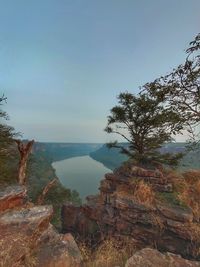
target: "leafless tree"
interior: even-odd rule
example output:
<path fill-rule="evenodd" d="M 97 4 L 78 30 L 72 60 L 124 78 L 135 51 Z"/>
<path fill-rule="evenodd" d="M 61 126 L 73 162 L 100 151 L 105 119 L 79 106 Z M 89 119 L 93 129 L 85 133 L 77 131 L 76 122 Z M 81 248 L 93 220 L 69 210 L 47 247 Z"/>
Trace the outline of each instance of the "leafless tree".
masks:
<path fill-rule="evenodd" d="M 25 185 L 26 181 L 26 175 L 27 161 L 33 145 L 34 141 L 35 140 L 29 141 L 27 144 L 23 143 L 23 141 L 19 140 L 15 140 L 15 141 L 17 145 L 20 156 L 20 158 L 18 170 L 18 183 L 21 185 Z"/>

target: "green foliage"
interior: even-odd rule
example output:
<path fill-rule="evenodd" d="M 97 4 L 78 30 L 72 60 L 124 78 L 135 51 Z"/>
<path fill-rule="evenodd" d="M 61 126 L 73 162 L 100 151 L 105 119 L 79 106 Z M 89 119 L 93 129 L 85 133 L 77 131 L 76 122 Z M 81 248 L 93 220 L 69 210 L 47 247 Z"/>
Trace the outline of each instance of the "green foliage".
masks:
<path fill-rule="evenodd" d="M 4 177 L 4 180 L 7 175 L 7 164 L 8 160 L 12 160 L 14 155 L 12 154 L 14 154 L 12 144 L 13 146 L 13 138 L 17 135 L 14 131 L 14 128 L 6 124 L 6 120 L 8 120 L 8 116 L 7 113 L 2 110 L 1 107 L 6 100 L 6 96 L 5 98 L 4 95 L 1 97 L 0 98 L 0 161 L 1 173 L 1 177 Z"/>
<path fill-rule="evenodd" d="M 156 195 L 158 199 L 162 202 L 163 202 L 167 205 L 172 206 L 170 207 L 177 206 L 185 207 L 185 205 L 181 202 L 180 201 L 178 197 L 178 193 L 176 192 L 163 192 L 161 193 L 157 192 Z"/>
<path fill-rule="evenodd" d="M 179 143 L 175 142 L 177 143 L 170 143 L 165 146 L 164 145 L 161 149 L 161 153 L 163 152 L 172 154 L 173 153 L 178 153 L 183 152 L 184 155 L 179 164 L 177 167 L 180 171 L 191 169 L 200 169 L 200 147 L 196 150 L 192 151 L 187 151 L 187 153 L 184 153 L 186 145 L 186 143 Z M 126 155 L 120 153 L 120 148 L 116 148 L 108 149 L 105 144 L 104 146 L 94 152 L 93 152 L 89 155 L 94 159 L 100 162 L 110 169 L 113 170 L 120 167 L 123 163 L 129 159 Z M 126 143 L 122 143 L 120 144 L 126 147 L 129 145 Z M 150 169 L 153 166 L 149 166 Z"/>
<path fill-rule="evenodd" d="M 169 74 L 161 77 L 155 80 L 154 82 L 146 84 L 145 88 L 151 98 L 155 99 L 159 99 L 165 103 L 166 107 L 174 110 L 180 114 L 183 123 L 184 123 L 188 133 L 189 140 L 196 143 L 198 141 L 199 137 L 200 110 L 200 33 L 195 38 L 190 44 L 186 52 L 186 58 L 184 63 L 180 65 L 176 68 Z"/>
<path fill-rule="evenodd" d="M 38 152 L 39 154 L 39 151 L 42 151 L 47 154 L 46 155 L 47 157 L 51 156 L 52 161 L 57 161 L 66 159 L 74 157 L 88 155 L 92 152 L 99 148 L 101 145 L 102 144 L 92 143 L 44 143 L 36 142 L 34 145 L 34 150 Z"/>
<path fill-rule="evenodd" d="M 118 148 L 109 149 L 106 145 L 103 145 L 102 147 L 95 151 L 91 153 L 90 154 L 91 157 L 96 160 L 102 163 L 103 163 L 103 165 L 112 170 L 113 170 L 121 165 L 124 161 L 128 160 L 128 158 L 125 154 L 121 154 L 120 151 L 120 149 Z M 120 145 L 126 146 L 126 144 L 122 144 Z"/>
<path fill-rule="evenodd" d="M 50 156 L 46 152 L 38 151 L 30 155 L 27 166 L 27 179 L 28 197 L 31 202 L 36 203 L 38 197 L 41 193 L 43 189 L 52 179 L 56 177 L 55 171 L 52 166 L 52 161 Z M 81 204 L 81 200 L 78 193 L 69 189 L 64 188 L 58 180 L 54 187 L 52 187 L 46 195 L 44 204 L 53 205 L 54 210 L 54 214 L 52 222 L 56 227 L 60 227 L 61 220 L 60 212 L 63 202 L 69 201 L 77 204 Z M 18 155 L 17 147 L 13 147 L 13 155 L 12 160 L 8 160 L 5 165 L 5 172 L 0 172 L 0 186 L 4 187 L 8 185 L 17 183 L 16 174 L 17 176 L 18 160 L 19 160 Z"/>
<path fill-rule="evenodd" d="M 31 201 L 36 202 L 38 197 L 41 193 L 44 187 L 56 176 L 55 171 L 52 166 L 52 161 L 50 156 L 46 152 L 38 151 L 34 153 L 36 154 L 32 154 L 29 160 L 28 165 L 27 182 L 28 180 L 28 194 Z M 60 228 L 61 218 L 60 212 L 62 206 L 64 202 L 68 201 L 72 202 L 76 204 L 81 204 L 81 200 L 78 193 L 76 191 L 64 188 L 58 180 L 56 184 L 50 189 L 45 198 L 44 204 L 53 205 L 54 210 L 54 214 L 52 222 L 56 227 Z"/>
<path fill-rule="evenodd" d="M 110 116 L 108 118 L 108 124 L 105 130 L 109 134 L 111 133 L 119 135 L 127 141 L 129 145 L 125 147 L 121 145 L 116 141 L 107 145 L 109 147 L 121 148 L 121 152 L 136 160 L 139 163 L 154 162 L 158 162 L 176 165 L 183 154 L 169 154 L 171 153 L 161 154 L 159 150 L 164 143 L 172 141 L 172 134 L 176 134 L 181 132 L 183 128 L 179 114 L 171 109 L 166 109 L 163 104 L 158 98 L 154 99 L 143 93 L 137 96 L 127 92 L 119 94 L 118 99 L 119 105 L 112 108 Z"/>
<path fill-rule="evenodd" d="M 18 155 L 13 139 L 15 137 L 20 134 L 15 133 L 13 127 L 7 125 L 6 122 L 9 119 L 7 113 L 3 111 L 1 107 L 6 100 L 6 96 L 5 98 L 4 95 L 0 98 L 0 170 L 1 168 L 0 177 L 0 185 L 2 186 L 8 184 L 16 183 L 17 179 L 17 169 Z"/>

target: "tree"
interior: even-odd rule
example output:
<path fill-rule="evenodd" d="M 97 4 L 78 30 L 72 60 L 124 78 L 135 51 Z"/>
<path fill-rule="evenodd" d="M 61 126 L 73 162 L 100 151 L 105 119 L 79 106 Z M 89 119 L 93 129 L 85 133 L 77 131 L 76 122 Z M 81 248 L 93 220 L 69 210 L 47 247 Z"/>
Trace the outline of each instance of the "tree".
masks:
<path fill-rule="evenodd" d="M 146 91 L 148 92 L 149 96 L 164 102 L 167 108 L 173 109 L 180 114 L 185 123 L 191 140 L 195 140 L 198 127 L 200 120 L 200 52 L 200 32 L 190 44 L 186 52 L 186 58 L 184 63 L 180 65 L 176 68 L 169 74 L 161 77 L 157 79 L 153 82 L 146 85 Z"/>
<path fill-rule="evenodd" d="M 18 175 L 17 180 L 18 178 L 18 183 L 21 185 L 25 185 L 26 181 L 26 171 L 28 158 L 31 151 L 32 147 L 34 143 L 34 140 L 27 142 L 27 144 L 23 143 L 23 141 L 19 140 L 15 140 L 15 141 L 17 145 L 20 156 L 18 171 Z"/>
<path fill-rule="evenodd" d="M 172 133 L 176 134 L 181 132 L 182 126 L 178 112 L 168 109 L 167 111 L 159 99 L 152 99 L 146 94 L 142 93 L 137 96 L 127 92 L 119 94 L 118 99 L 119 104 L 111 109 L 111 113 L 108 117 L 108 123 L 105 129 L 106 133 L 113 133 L 118 135 L 128 142 L 128 146 L 126 147 L 120 144 L 116 141 L 108 144 L 108 147 L 113 147 L 120 148 L 122 153 L 126 154 L 131 158 L 135 159 L 140 165 L 148 162 L 155 163 L 157 162 L 170 164 L 178 164 L 178 159 L 182 156 L 179 154 L 174 155 L 168 154 L 161 154 L 159 150 L 164 143 L 172 141 Z"/>
<path fill-rule="evenodd" d="M 8 116 L 7 113 L 2 110 L 1 107 L 3 104 L 7 99 L 3 94 L 1 98 L 0 96 L 0 120 L 1 118 L 0 125 L 0 161 L 1 165 L 3 164 L 9 155 L 10 151 L 9 149 L 11 144 L 13 143 L 13 138 L 18 134 L 14 132 L 14 128 L 10 126 L 9 126 L 2 120 L 8 120 Z"/>
<path fill-rule="evenodd" d="M 55 178 L 53 179 L 49 182 L 48 183 L 43 189 L 40 195 L 38 196 L 37 201 L 37 205 L 41 205 L 44 204 L 45 198 L 50 189 L 54 186 L 55 186 L 55 185 L 58 180 L 58 178 Z"/>

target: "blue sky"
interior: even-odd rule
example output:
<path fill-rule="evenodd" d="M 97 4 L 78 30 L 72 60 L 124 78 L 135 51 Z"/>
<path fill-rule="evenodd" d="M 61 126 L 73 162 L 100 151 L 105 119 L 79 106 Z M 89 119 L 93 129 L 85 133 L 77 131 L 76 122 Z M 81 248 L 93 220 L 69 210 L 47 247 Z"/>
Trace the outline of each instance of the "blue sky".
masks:
<path fill-rule="evenodd" d="M 188 44 L 200 30 L 200 0 L 72 0 L 0 0 L 0 93 L 4 93 L 9 99 L 4 107 L 10 117 L 9 124 L 14 126 L 16 130 L 22 132 L 24 137 L 41 141 L 86 142 L 105 142 L 113 139 L 103 131 L 106 125 L 106 119 L 112 106 L 116 104 L 116 96 L 122 91 L 126 90 L 137 94 L 139 86 L 166 73 L 185 59 L 185 50 Z"/>

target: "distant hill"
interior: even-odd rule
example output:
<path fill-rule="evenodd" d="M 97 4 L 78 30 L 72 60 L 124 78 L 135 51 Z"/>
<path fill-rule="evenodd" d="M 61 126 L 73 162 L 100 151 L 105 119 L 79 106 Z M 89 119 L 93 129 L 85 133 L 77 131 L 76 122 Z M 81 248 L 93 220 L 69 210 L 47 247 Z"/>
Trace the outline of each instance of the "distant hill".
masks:
<path fill-rule="evenodd" d="M 123 162 L 127 160 L 129 158 L 125 155 L 120 153 L 120 149 L 116 148 L 114 148 L 110 149 L 105 146 L 107 145 L 104 145 L 95 151 L 90 153 L 90 156 L 94 159 L 100 162 L 112 170 L 120 166 Z M 178 168 L 181 170 L 190 169 L 200 169 L 200 148 L 199 150 L 193 151 L 186 154 L 183 158 Z M 165 153 L 168 152 L 173 153 L 184 152 L 185 150 L 186 143 L 181 142 L 183 143 L 170 143 L 165 145 L 161 148 L 161 152 Z M 127 146 L 126 142 L 125 144 L 124 142 L 124 146 Z"/>
<path fill-rule="evenodd" d="M 120 149 L 116 148 L 109 149 L 105 144 L 95 151 L 90 153 L 90 157 L 97 161 L 101 162 L 103 165 L 112 170 L 113 170 L 118 167 L 125 161 L 129 158 L 128 157 L 120 152 Z"/>
<path fill-rule="evenodd" d="M 102 144 L 94 143 L 50 143 L 36 142 L 34 145 L 33 149 L 33 153 L 44 153 L 50 157 L 52 161 L 57 161 L 62 160 L 73 157 L 80 156 L 88 155 L 92 152 L 98 149 L 102 146 Z"/>

